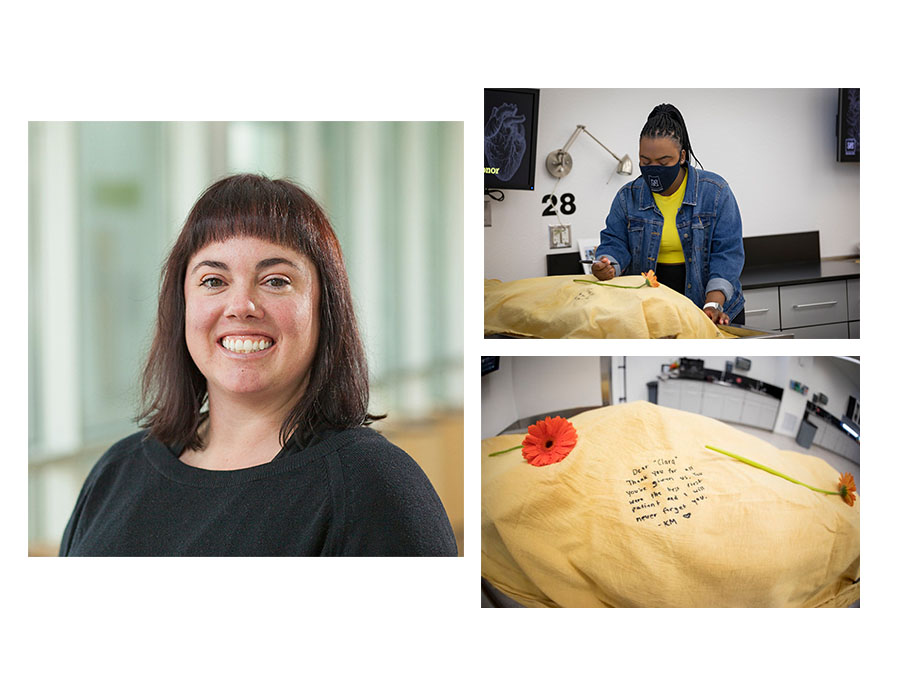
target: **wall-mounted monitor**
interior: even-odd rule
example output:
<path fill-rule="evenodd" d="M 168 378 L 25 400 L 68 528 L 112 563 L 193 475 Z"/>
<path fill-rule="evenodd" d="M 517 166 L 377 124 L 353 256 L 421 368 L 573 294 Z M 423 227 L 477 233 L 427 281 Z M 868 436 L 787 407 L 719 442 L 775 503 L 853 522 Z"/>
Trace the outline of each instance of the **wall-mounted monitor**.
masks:
<path fill-rule="evenodd" d="M 484 89 L 484 189 L 506 189 L 533 190 L 535 180 L 536 150 L 539 104 L 539 89 Z"/>
<path fill-rule="evenodd" d="M 481 361 L 482 361 L 481 374 L 483 376 L 499 369 L 499 356 L 482 356 Z"/>
<path fill-rule="evenodd" d="M 838 139 L 837 156 L 838 162 L 860 162 L 860 88 L 841 88 L 839 92 L 839 100 L 837 122 L 837 135 Z"/>

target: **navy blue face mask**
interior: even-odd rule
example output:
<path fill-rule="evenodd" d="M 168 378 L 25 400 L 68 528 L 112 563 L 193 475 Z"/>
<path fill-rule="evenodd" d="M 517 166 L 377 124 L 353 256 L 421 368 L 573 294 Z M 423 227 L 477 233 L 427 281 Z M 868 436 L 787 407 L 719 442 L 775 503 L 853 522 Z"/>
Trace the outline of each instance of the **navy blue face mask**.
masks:
<path fill-rule="evenodd" d="M 680 163 L 673 166 L 652 165 L 640 166 L 641 173 L 645 181 L 652 192 L 657 193 L 665 191 L 674 183 L 678 176 L 681 167 Z"/>

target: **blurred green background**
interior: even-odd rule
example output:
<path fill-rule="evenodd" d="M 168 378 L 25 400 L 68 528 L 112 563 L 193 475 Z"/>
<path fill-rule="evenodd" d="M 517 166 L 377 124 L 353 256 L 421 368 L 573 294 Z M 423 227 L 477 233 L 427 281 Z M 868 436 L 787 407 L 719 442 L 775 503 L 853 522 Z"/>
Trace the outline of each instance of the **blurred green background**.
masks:
<path fill-rule="evenodd" d="M 34 122 L 29 125 L 29 392 L 29 552 L 54 554 L 83 480 L 93 463 L 113 442 L 136 430 L 139 374 L 152 334 L 161 266 L 195 200 L 214 180 L 237 171 L 295 180 L 323 205 L 341 242 L 369 360 L 372 389 L 370 412 L 390 414 L 378 428 L 417 459 L 431 479 L 447 508 L 462 552 L 462 294 L 463 124 L 458 122 Z"/>

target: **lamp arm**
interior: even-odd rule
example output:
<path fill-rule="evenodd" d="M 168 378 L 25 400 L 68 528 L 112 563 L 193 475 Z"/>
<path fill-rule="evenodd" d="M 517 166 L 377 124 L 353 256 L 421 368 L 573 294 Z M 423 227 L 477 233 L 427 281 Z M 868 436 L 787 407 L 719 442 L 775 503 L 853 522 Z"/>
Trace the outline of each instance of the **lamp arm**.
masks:
<path fill-rule="evenodd" d="M 568 150 L 581 131 L 587 131 L 584 125 L 579 124 L 565 145 L 561 150 L 562 154 L 568 153 Z"/>
<path fill-rule="evenodd" d="M 588 131 L 584 126 L 579 126 L 595 141 L 616 159 L 616 160 L 621 162 L 621 159 L 617 156 L 608 148 Z"/>
<path fill-rule="evenodd" d="M 572 160 L 568 150 L 580 133 L 584 131 L 613 157 L 619 162 L 617 170 L 619 174 L 628 175 L 632 174 L 632 162 L 627 154 L 620 158 L 588 131 L 584 125 L 578 124 L 563 148 L 550 152 L 547 157 L 545 163 L 548 172 L 553 176 L 560 178 L 567 176 L 572 166 Z"/>

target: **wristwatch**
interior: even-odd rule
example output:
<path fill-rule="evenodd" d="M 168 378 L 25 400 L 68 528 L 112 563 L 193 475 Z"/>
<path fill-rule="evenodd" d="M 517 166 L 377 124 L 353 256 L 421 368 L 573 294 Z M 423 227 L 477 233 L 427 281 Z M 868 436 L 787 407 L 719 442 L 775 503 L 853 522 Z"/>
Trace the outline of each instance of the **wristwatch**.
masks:
<path fill-rule="evenodd" d="M 722 305 L 717 302 L 708 302 L 703 306 L 703 310 L 706 310 L 708 308 L 713 308 L 720 313 L 724 313 L 724 309 Z"/>

